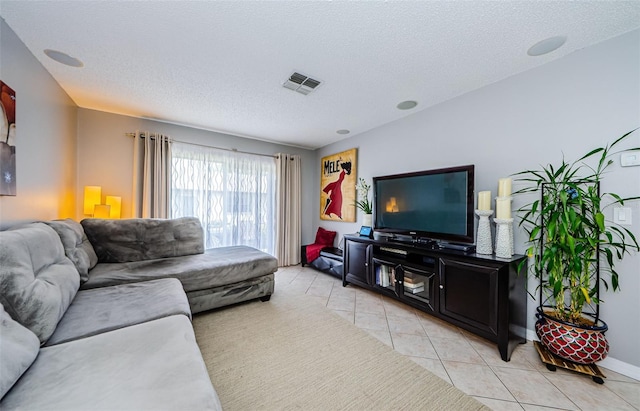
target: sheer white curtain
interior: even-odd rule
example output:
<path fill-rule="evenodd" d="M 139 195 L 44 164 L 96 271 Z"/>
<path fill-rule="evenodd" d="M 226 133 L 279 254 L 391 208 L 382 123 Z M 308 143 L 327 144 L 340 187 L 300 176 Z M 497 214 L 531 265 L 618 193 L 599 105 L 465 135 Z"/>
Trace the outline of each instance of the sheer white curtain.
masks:
<path fill-rule="evenodd" d="M 276 166 L 274 157 L 245 154 L 185 143 L 174 142 L 172 149 L 171 202 L 172 217 L 194 216 L 200 219 L 204 228 L 206 248 L 237 245 L 247 245 L 272 254 L 275 252 L 276 202 Z"/>
<path fill-rule="evenodd" d="M 300 257 L 301 235 L 301 161 L 300 156 L 280 153 L 277 156 L 278 199 L 276 254 L 280 266 L 288 266 L 297 264 L 301 261 Z"/>
<path fill-rule="evenodd" d="M 163 135 L 136 131 L 134 135 L 134 157 L 133 200 L 132 213 L 134 217 L 151 218 L 168 218 L 170 205 L 169 201 L 170 187 L 171 148 L 172 144 L 171 137 Z"/>

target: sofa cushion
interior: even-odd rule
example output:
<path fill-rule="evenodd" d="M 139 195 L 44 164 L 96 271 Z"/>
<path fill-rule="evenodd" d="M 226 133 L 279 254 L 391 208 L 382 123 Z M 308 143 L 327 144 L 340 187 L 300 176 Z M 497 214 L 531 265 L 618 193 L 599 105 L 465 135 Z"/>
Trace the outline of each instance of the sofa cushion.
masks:
<path fill-rule="evenodd" d="M 72 262 L 65 255 L 60 238 L 52 228 L 43 223 L 33 223 L 0 233 L 0 302 L 8 314 L 15 320 L 35 333 L 41 342 L 45 342 L 53 332 L 58 322 L 70 304 L 79 287 L 79 274 Z"/>
<path fill-rule="evenodd" d="M 176 278 L 180 280 L 186 292 L 214 288 L 220 286 L 236 283 L 270 274 L 277 271 L 277 260 L 272 256 L 259 250 L 246 246 L 233 246 L 209 249 L 203 254 L 179 257 L 133 262 L 108 264 L 100 263 L 90 272 L 89 280 L 82 285 L 82 289 L 87 289 L 162 278 Z"/>
<path fill-rule="evenodd" d="M 179 280 L 170 278 L 87 290 L 78 292 L 75 298 L 58 325 L 54 333 L 44 345 L 48 346 L 58 344 L 133 325 L 173 315 L 184 315 L 191 319 L 191 313 L 188 300 Z"/>
<path fill-rule="evenodd" d="M 26 409 L 39 410 L 85 410 L 89 409 L 110 410 L 220 410 L 221 406 L 217 395 L 211 384 L 202 356 L 197 345 L 191 323 L 185 315 L 176 315 L 53 346 L 41 348 L 38 357 L 29 369 L 0 402 L 0 410 Z"/>
<path fill-rule="evenodd" d="M 80 275 L 80 279 L 81 283 L 88 280 L 88 271 L 97 264 L 98 258 L 92 246 L 87 237 L 81 224 L 71 219 L 55 220 L 44 223 L 53 228 L 59 236 L 62 242 L 66 256 L 74 263 Z"/>
<path fill-rule="evenodd" d="M 204 253 L 204 239 L 202 227 L 198 218 L 186 217 L 175 219 L 135 219 L 121 220 L 99 219 L 86 219 L 81 222 L 87 236 L 93 245 L 100 263 L 122 263 Z"/>
<path fill-rule="evenodd" d="M 29 367 L 37 357 L 40 343 L 36 335 L 32 332 L 15 321 L 5 311 L 1 304 L 0 307 L 0 363 L 2 367 L 0 374 L 0 397 L 1 399 L 19 378 Z"/>

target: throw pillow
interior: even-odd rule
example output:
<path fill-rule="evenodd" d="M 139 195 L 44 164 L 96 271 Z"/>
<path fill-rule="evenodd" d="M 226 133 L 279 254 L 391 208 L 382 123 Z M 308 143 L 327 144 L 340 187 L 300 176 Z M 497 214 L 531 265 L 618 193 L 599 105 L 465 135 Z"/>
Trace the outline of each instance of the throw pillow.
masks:
<path fill-rule="evenodd" d="M 57 220 L 46 222 L 45 223 L 54 229 L 59 236 L 62 242 L 66 256 L 74 263 L 80 275 L 80 280 L 82 284 L 87 281 L 89 276 L 88 272 L 98 263 L 98 258 L 92 246 L 87 237 L 81 224 L 71 219 Z"/>
<path fill-rule="evenodd" d="M 334 240 L 336 235 L 336 231 L 332 231 L 326 230 L 321 227 L 319 227 L 316 236 L 315 243 L 317 244 L 321 244 L 329 246 L 333 246 Z"/>
<path fill-rule="evenodd" d="M 40 344 L 38 338 L 35 334 L 12 319 L 5 311 L 0 303 L 0 364 L 2 364 L 2 372 L 0 372 L 0 398 L 2 398 L 35 360 L 38 354 Z"/>
<path fill-rule="evenodd" d="M 34 223 L 0 232 L 0 303 L 11 317 L 37 335 L 41 343 L 45 342 L 52 334 L 76 294 L 79 287 L 79 274 L 74 265 L 65 254 L 60 238 L 52 228 L 43 223 Z"/>

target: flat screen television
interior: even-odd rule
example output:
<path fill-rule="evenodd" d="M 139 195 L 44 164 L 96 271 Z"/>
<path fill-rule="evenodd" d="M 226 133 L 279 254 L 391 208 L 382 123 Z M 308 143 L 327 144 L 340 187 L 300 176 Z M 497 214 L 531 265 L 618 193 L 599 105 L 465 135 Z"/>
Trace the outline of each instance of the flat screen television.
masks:
<path fill-rule="evenodd" d="M 376 231 L 409 236 L 415 239 L 474 244 L 474 164 L 447 168 L 377 177 L 373 177 L 374 201 L 374 227 Z"/>

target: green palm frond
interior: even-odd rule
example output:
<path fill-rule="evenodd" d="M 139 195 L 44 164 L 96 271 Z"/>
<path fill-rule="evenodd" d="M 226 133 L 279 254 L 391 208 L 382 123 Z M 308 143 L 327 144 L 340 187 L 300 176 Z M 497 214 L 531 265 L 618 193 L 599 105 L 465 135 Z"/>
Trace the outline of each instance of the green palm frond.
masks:
<path fill-rule="evenodd" d="M 611 284 L 613 291 L 619 290 L 619 274 L 615 269 L 615 264 L 632 251 L 640 251 L 638 241 L 631 231 L 605 219 L 602 210 L 611 205 L 622 205 L 626 202 L 640 200 L 638 195 L 624 198 L 614 193 L 600 193 L 600 183 L 606 171 L 613 163 L 610 157 L 620 152 L 613 153 L 611 149 L 636 130 L 623 134 L 611 144 L 591 150 L 571 164 L 563 159 L 559 166 L 547 165 L 538 170 L 527 170 L 514 174 L 519 182 L 525 183 L 526 187 L 516 191 L 514 195 L 536 192 L 540 192 L 540 198 L 519 208 L 516 212 L 520 218 L 519 224 L 529 236 L 527 252 L 532 261 L 531 273 L 540 280 L 544 297 L 548 303 L 553 304 L 564 321 L 574 321 L 580 317 L 587 304 L 599 304 L 598 287 L 600 282 L 607 290 Z M 640 150 L 639 146 L 623 151 Z M 588 160 L 596 160 L 596 165 L 589 164 Z"/>

